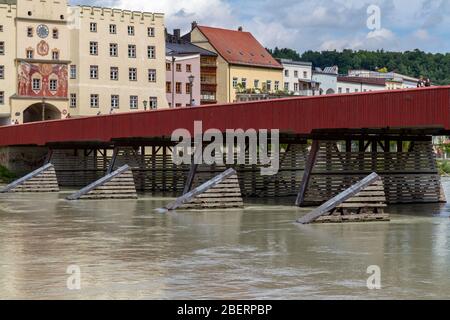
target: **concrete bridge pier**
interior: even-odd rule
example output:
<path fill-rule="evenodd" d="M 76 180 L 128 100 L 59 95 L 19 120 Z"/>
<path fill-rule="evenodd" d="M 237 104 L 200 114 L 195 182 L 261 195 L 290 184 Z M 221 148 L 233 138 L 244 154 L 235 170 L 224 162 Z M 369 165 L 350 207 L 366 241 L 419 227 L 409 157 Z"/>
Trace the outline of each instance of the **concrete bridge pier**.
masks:
<path fill-rule="evenodd" d="M 302 181 L 296 204 L 300 206 L 315 205 L 320 204 L 332 198 L 366 176 L 374 172 L 381 176 L 385 186 L 387 199 L 390 204 L 413 203 L 435 203 L 440 202 L 441 190 L 441 182 L 433 149 L 431 136 L 378 136 L 356 136 L 338 140 L 324 139 L 315 139 L 306 166 L 305 174 Z"/>

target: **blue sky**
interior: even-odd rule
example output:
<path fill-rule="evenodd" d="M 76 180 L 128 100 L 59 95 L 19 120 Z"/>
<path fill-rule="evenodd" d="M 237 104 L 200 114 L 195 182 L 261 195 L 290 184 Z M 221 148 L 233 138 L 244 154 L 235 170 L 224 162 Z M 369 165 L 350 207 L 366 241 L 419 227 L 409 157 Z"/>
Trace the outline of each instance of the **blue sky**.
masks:
<path fill-rule="evenodd" d="M 267 47 L 289 47 L 302 52 L 306 50 L 341 50 L 345 48 L 358 49 L 382 49 L 399 51 L 417 49 L 432 52 L 450 52 L 450 0 L 276 0 L 156 0 L 92 0 L 69 0 L 73 4 L 82 4 L 122 8 L 155 12 L 162 12 L 166 14 L 166 24 L 169 30 L 180 28 L 184 31 L 188 31 L 191 22 L 195 20 L 198 24 L 229 28 L 243 26 L 246 31 L 250 31 Z M 373 15 L 366 12 L 371 5 L 377 6 L 380 10 L 379 28 L 369 29 L 366 21 Z"/>

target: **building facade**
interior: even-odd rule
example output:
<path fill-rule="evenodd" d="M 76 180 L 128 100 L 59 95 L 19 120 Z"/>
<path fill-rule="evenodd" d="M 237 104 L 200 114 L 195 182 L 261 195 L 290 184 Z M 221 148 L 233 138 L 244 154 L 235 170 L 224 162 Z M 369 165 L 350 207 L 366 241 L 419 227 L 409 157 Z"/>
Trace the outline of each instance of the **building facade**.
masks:
<path fill-rule="evenodd" d="M 365 92 L 378 91 L 386 90 L 386 80 L 381 78 L 351 77 L 353 76 L 338 76 L 337 81 L 338 94 L 353 93 Z"/>
<path fill-rule="evenodd" d="M 238 100 L 237 94 L 272 93 L 283 90 L 283 68 L 257 40 L 248 32 L 244 32 L 241 27 L 237 30 L 231 30 L 201 26 L 194 23 L 192 27 L 192 31 L 184 37 L 194 44 L 218 55 L 217 62 L 217 92 L 216 99 L 218 103 L 227 103 L 234 102 Z"/>
<path fill-rule="evenodd" d="M 315 68 L 312 75 L 312 80 L 319 85 L 319 90 L 315 92 L 315 95 L 324 95 L 337 94 L 337 90 L 338 66 L 332 67 L 327 67 L 323 69 L 319 68 Z"/>
<path fill-rule="evenodd" d="M 310 62 L 295 61 L 288 59 L 277 59 L 283 67 L 283 90 L 287 93 L 294 95 L 303 96 L 313 96 L 318 89 L 317 84 L 313 81 L 312 76 L 312 63 Z"/>
<path fill-rule="evenodd" d="M 362 70 L 349 70 L 348 74 L 349 76 L 371 78 L 380 78 L 386 80 L 386 89 L 389 90 L 405 89 L 412 88 L 416 88 L 418 83 L 419 79 L 405 75 L 393 72 L 389 72 L 385 73 L 376 71 Z"/>
<path fill-rule="evenodd" d="M 183 51 L 178 44 L 174 49 L 168 42 L 166 50 L 166 94 L 169 107 L 181 107 L 194 106 L 200 104 L 201 95 L 200 76 L 200 54 L 191 53 Z"/>
<path fill-rule="evenodd" d="M 165 91 L 165 61 L 164 16 L 160 14 L 83 6 L 68 6 L 67 0 L 0 0 L 0 77 L 2 68 L 5 72 L 0 82 L 0 123 L 4 125 L 14 122 L 20 123 L 119 112 L 127 112 L 146 109 L 167 107 Z"/>
<path fill-rule="evenodd" d="M 195 98 L 196 104 L 206 105 L 217 103 L 216 97 L 217 89 L 217 54 L 213 52 L 206 50 L 191 43 L 187 40 L 181 37 L 181 31 L 178 29 L 174 29 L 173 35 L 167 34 L 166 37 L 166 47 L 169 52 L 187 55 L 186 54 L 200 55 L 200 73 L 197 80 L 200 81 L 200 99 Z"/>

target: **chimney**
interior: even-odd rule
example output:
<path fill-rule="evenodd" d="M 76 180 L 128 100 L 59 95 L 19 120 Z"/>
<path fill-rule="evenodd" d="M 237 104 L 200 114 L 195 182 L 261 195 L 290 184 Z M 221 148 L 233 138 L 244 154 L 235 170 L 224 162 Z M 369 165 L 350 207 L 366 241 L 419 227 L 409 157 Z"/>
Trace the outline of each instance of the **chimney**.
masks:
<path fill-rule="evenodd" d="M 173 33 L 175 40 L 175 41 L 179 41 L 181 37 L 181 30 L 179 29 L 174 29 Z"/>
<path fill-rule="evenodd" d="M 198 25 L 196 21 L 193 21 L 191 25 L 191 30 L 194 30 Z"/>
<path fill-rule="evenodd" d="M 243 27 L 241 26 L 239 26 L 238 29 L 239 32 L 242 32 L 243 31 Z"/>

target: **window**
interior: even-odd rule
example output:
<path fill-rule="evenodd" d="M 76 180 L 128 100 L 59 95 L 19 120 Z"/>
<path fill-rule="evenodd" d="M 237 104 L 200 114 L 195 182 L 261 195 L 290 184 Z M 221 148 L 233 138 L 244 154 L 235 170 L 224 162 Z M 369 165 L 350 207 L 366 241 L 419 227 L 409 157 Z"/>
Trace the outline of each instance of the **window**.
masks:
<path fill-rule="evenodd" d="M 97 55 L 98 53 L 98 42 L 90 42 L 90 55 Z"/>
<path fill-rule="evenodd" d="M 34 50 L 30 49 L 27 49 L 26 54 L 27 59 L 33 59 L 34 55 Z"/>
<path fill-rule="evenodd" d="M 3 65 L 0 65 L 0 79 L 4 79 L 4 70 L 5 70 Z"/>
<path fill-rule="evenodd" d="M 186 94 L 190 94 L 191 92 L 191 84 L 190 83 L 186 83 Z"/>
<path fill-rule="evenodd" d="M 36 91 L 40 91 L 41 87 L 41 80 L 36 78 L 32 80 L 32 89 Z"/>
<path fill-rule="evenodd" d="M 259 80 L 254 80 L 254 88 L 259 88 Z"/>
<path fill-rule="evenodd" d="M 99 95 L 97 94 L 91 94 L 90 97 L 90 107 L 93 108 L 98 108 L 99 106 Z"/>
<path fill-rule="evenodd" d="M 156 57 L 156 50 L 155 46 L 148 46 L 148 52 L 147 52 L 149 60 L 150 59 L 155 59 Z"/>
<path fill-rule="evenodd" d="M 246 78 L 242 78 L 241 85 L 242 83 L 242 86 L 244 89 L 247 88 L 247 79 Z"/>
<path fill-rule="evenodd" d="M 32 27 L 28 27 L 27 30 L 27 36 L 29 37 L 33 37 L 33 28 Z"/>
<path fill-rule="evenodd" d="M 267 91 L 271 91 L 272 89 L 272 81 L 270 80 L 268 80 L 266 84 Z"/>
<path fill-rule="evenodd" d="M 175 107 L 178 108 L 182 106 L 182 104 L 180 103 L 176 103 Z"/>
<path fill-rule="evenodd" d="M 285 70 L 285 77 L 289 77 L 289 70 Z"/>
<path fill-rule="evenodd" d="M 93 79 L 98 79 L 98 66 L 90 66 L 90 78 Z"/>
<path fill-rule="evenodd" d="M 54 79 L 50 79 L 49 86 L 50 91 L 57 91 L 58 84 L 58 80 Z"/>
<path fill-rule="evenodd" d="M 359 91 L 359 89 L 355 89 L 355 93 L 358 93 Z"/>
<path fill-rule="evenodd" d="M 235 88 L 236 90 L 238 82 L 238 78 L 233 78 L 233 83 L 232 81 L 233 88 Z"/>
<path fill-rule="evenodd" d="M 109 26 L 109 30 L 110 34 L 117 34 L 117 28 L 115 24 L 110 24 Z"/>
<path fill-rule="evenodd" d="M 5 53 L 5 43 L 2 41 L 0 41 L 0 55 L 4 55 Z"/>
<path fill-rule="evenodd" d="M 153 27 L 148 27 L 147 32 L 148 30 L 148 37 L 155 37 L 155 28 Z"/>
<path fill-rule="evenodd" d="M 75 65 L 71 65 L 70 68 L 70 78 L 72 79 L 76 79 L 77 77 L 77 66 Z"/>
<path fill-rule="evenodd" d="M 118 67 L 111 67 L 110 70 L 110 79 L 113 80 L 117 81 L 119 78 L 119 71 Z"/>
<path fill-rule="evenodd" d="M 134 26 L 128 26 L 128 35 L 130 36 L 134 36 L 135 34 L 135 30 Z"/>
<path fill-rule="evenodd" d="M 114 109 L 119 109 L 119 95 L 111 95 L 111 108 Z"/>
<path fill-rule="evenodd" d="M 137 81 L 137 69 L 135 68 L 129 68 L 129 80 L 132 81 Z"/>
<path fill-rule="evenodd" d="M 191 72 L 192 68 L 191 64 L 187 64 L 186 67 L 186 72 L 191 73 L 192 71 Z"/>
<path fill-rule="evenodd" d="M 298 83 L 294 83 L 294 91 L 297 92 L 299 91 L 299 84 Z"/>
<path fill-rule="evenodd" d="M 279 81 L 275 81 L 274 89 L 275 91 L 279 91 L 279 83 L 280 85 Z"/>
<path fill-rule="evenodd" d="M 71 93 L 70 96 L 70 107 L 72 108 L 76 108 L 77 104 L 77 95 L 75 93 Z"/>
<path fill-rule="evenodd" d="M 59 33 L 58 29 L 54 28 L 56 29 L 53 29 L 52 33 L 53 37 L 53 39 L 58 39 L 59 37 Z"/>
<path fill-rule="evenodd" d="M 338 93 L 342 93 L 342 87 L 339 87 L 338 89 Z"/>
<path fill-rule="evenodd" d="M 289 91 L 289 82 L 285 82 L 284 85 L 284 89 L 285 91 Z"/>
<path fill-rule="evenodd" d="M 172 83 L 170 82 L 166 82 L 166 93 L 171 93 L 172 91 Z"/>
<path fill-rule="evenodd" d="M 154 69 L 149 69 L 148 72 L 148 78 L 149 82 L 156 82 L 156 70 Z"/>
<path fill-rule="evenodd" d="M 304 71 L 303 74 L 303 78 L 307 79 L 308 78 L 308 74 L 307 71 Z"/>
<path fill-rule="evenodd" d="M 97 23 L 91 22 L 90 25 L 90 32 L 97 32 Z"/>
<path fill-rule="evenodd" d="M 110 56 L 113 57 L 117 57 L 118 55 L 118 44 L 112 43 L 110 45 Z"/>
<path fill-rule="evenodd" d="M 176 92 L 177 94 L 181 94 L 182 92 L 182 84 L 181 82 L 177 82 L 176 85 Z"/>
<path fill-rule="evenodd" d="M 134 45 L 128 45 L 128 57 L 131 58 L 136 58 L 136 46 Z"/>
<path fill-rule="evenodd" d="M 56 51 L 52 51 L 52 59 L 55 60 L 59 60 L 59 51 L 55 50 Z"/>
<path fill-rule="evenodd" d="M 166 63 L 166 71 L 171 71 L 171 63 Z"/>
<path fill-rule="evenodd" d="M 177 72 L 181 72 L 182 70 L 182 65 L 180 64 L 176 64 L 176 70 Z"/>
<path fill-rule="evenodd" d="M 350 89 L 348 88 L 346 88 L 346 93 L 350 93 Z"/>
<path fill-rule="evenodd" d="M 138 96 L 130 96 L 130 109 L 138 109 Z"/>
<path fill-rule="evenodd" d="M 157 97 L 150 97 L 149 99 L 149 103 L 150 109 L 157 109 L 158 105 L 158 101 Z"/>
<path fill-rule="evenodd" d="M 3 25 L 0 25 L 0 32 L 3 32 L 4 30 L 4 29 Z"/>
<path fill-rule="evenodd" d="M 298 78 L 298 71 L 294 71 L 294 77 L 297 78 Z"/>
<path fill-rule="evenodd" d="M 0 91 L 0 105 L 3 105 L 4 103 L 4 92 L 2 91 Z"/>

